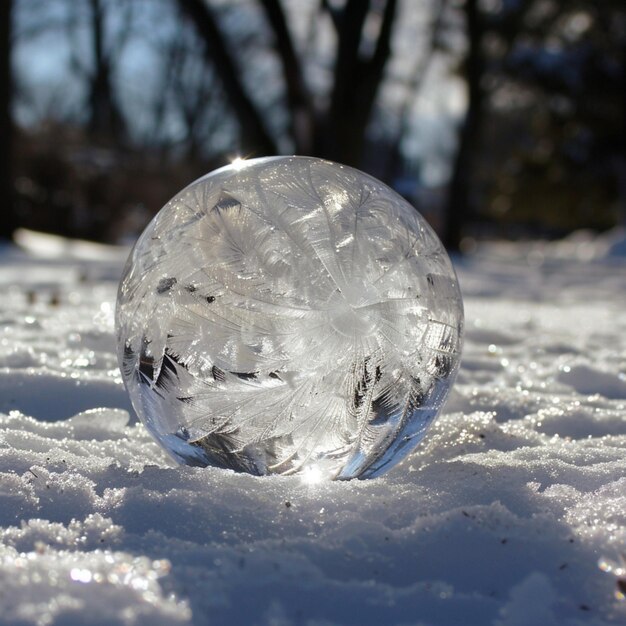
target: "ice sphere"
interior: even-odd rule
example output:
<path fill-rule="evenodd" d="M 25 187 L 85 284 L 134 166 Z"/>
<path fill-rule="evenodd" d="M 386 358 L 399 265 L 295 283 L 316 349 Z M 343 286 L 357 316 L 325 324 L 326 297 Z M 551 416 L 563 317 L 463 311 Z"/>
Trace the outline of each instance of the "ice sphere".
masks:
<path fill-rule="evenodd" d="M 189 185 L 165 205 L 140 236 L 127 262 L 119 288 L 116 317 L 120 369 L 135 410 L 149 431 L 177 462 L 200 466 L 216 466 L 261 475 L 277 473 L 340 479 L 374 477 L 394 466 L 419 443 L 440 409 L 459 367 L 464 310 L 456 276 L 443 246 L 426 222 L 404 199 L 376 179 L 350 167 L 308 157 L 275 157 L 238 162 L 210 173 Z"/>

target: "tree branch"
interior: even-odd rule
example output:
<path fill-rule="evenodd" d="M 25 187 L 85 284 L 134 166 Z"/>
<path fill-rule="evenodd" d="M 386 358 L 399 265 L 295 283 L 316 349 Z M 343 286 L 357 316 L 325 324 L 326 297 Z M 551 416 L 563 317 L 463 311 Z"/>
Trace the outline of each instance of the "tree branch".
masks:
<path fill-rule="evenodd" d="M 232 107 L 240 126 L 242 134 L 242 149 L 256 155 L 265 155 L 277 153 L 276 144 L 265 128 L 262 118 L 255 105 L 249 97 L 239 77 L 240 73 L 234 60 L 229 53 L 228 45 L 209 6 L 201 0 L 179 0 L 180 6 L 195 27 L 197 32 L 204 43 L 206 57 L 211 62 L 218 77 L 223 85 L 225 93 Z"/>
<path fill-rule="evenodd" d="M 365 132 L 390 52 L 390 41 L 397 3 L 396 0 L 386 0 L 381 26 L 372 56 L 366 60 L 359 59 L 359 50 L 361 45 L 363 26 L 370 9 L 370 3 L 363 0 L 348 0 L 340 19 L 339 41 L 335 71 L 335 78 L 326 133 L 326 145 L 320 150 L 330 158 L 349 164 L 359 165 Z"/>
<path fill-rule="evenodd" d="M 11 48 L 12 0 L 4 0 L 0 5 L 0 134 L 3 138 L 0 142 L 0 160 L 3 164 L 0 173 L 0 204 L 3 208 L 2 217 L 0 221 L 0 239 L 11 239 L 17 224 L 15 209 L 15 199 L 13 187 L 13 144 L 14 130 L 11 115 L 12 85 L 11 62 Z"/>
<path fill-rule="evenodd" d="M 443 234 L 443 242 L 449 250 L 458 252 L 462 235 L 463 227 L 472 209 L 469 192 L 472 168 L 472 156 L 476 148 L 484 113 L 484 91 L 481 84 L 481 80 L 484 74 L 485 64 L 481 49 L 484 31 L 478 4 L 478 0 L 467 0 L 464 6 L 468 39 L 468 50 L 465 65 L 465 69 L 468 94 L 468 108 L 460 132 L 458 146 L 448 193 L 445 230 Z"/>
<path fill-rule="evenodd" d="M 292 38 L 288 28 L 284 12 L 280 0 L 260 0 L 263 7 L 268 21 L 273 31 L 275 48 L 280 58 L 282 66 L 287 95 L 287 102 L 291 117 L 291 130 L 298 153 L 306 153 L 311 151 L 313 118 L 309 93 L 304 81 L 300 62 L 296 53 Z"/>
<path fill-rule="evenodd" d="M 401 140 L 408 133 L 411 119 L 411 114 L 417 102 L 425 76 L 434 54 L 442 27 L 444 14 L 447 8 L 447 0 L 442 0 L 439 4 L 429 30 L 429 39 L 427 50 L 418 59 L 411 73 L 411 78 L 407 86 L 407 92 L 398 116 L 399 120 L 394 133 L 390 142 L 391 147 L 390 154 L 385 170 L 385 179 L 391 182 L 397 173 L 401 155 Z"/>

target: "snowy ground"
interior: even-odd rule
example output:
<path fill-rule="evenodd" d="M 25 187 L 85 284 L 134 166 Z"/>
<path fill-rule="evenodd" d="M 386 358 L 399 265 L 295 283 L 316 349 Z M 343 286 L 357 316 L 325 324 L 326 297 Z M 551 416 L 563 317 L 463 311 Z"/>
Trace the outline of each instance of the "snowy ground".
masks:
<path fill-rule="evenodd" d="M 300 478 L 256 478 L 223 470 L 173 467 L 133 416 L 117 370 L 113 332 L 114 291 L 126 251 L 21 234 L 22 248 L 5 247 L 0 254 L 0 625 L 231 624 L 499 626 L 613 625 L 626 622 L 622 554 L 626 553 L 626 262 L 623 233 L 595 240 L 581 235 L 557 244 L 483 246 L 457 265 L 466 305 L 467 329 L 463 365 L 454 391 L 444 413 L 416 453 L 382 479 L 305 485 Z"/>

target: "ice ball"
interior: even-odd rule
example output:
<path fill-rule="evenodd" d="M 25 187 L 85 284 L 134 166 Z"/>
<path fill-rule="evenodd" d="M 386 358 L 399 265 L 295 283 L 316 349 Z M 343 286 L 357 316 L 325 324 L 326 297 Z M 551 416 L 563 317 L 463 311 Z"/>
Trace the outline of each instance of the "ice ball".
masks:
<path fill-rule="evenodd" d="M 440 241 L 419 213 L 399 195 L 374 178 L 353 168 L 310 157 L 278 157 L 239 161 L 196 180 L 168 202 L 147 227 L 130 253 L 119 288 L 116 319 L 120 369 L 134 408 L 151 434 L 177 462 L 197 466 L 215 466 L 259 475 L 290 474 L 335 479 L 376 477 L 397 464 L 422 440 L 441 407 L 455 377 L 461 350 L 463 319 L 462 300 L 454 270 Z"/>

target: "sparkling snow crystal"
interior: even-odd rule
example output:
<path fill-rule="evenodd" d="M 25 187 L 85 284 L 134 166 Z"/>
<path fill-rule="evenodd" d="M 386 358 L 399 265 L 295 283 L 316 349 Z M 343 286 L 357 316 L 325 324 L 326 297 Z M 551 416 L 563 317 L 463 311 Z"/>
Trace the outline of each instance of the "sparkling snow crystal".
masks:
<path fill-rule="evenodd" d="M 406 201 L 378 181 L 351 168 L 312 158 L 284 157 L 252 160 L 217 170 L 186 187 L 161 210 L 139 239 L 127 263 L 118 294 L 117 325 L 120 367 L 135 409 L 151 433 L 177 461 L 193 465 L 213 465 L 257 474 L 294 473 L 341 479 L 376 476 L 393 466 L 418 444 L 441 407 L 456 373 L 460 354 L 463 317 L 461 297 L 453 269 L 443 247 L 428 225 Z"/>

